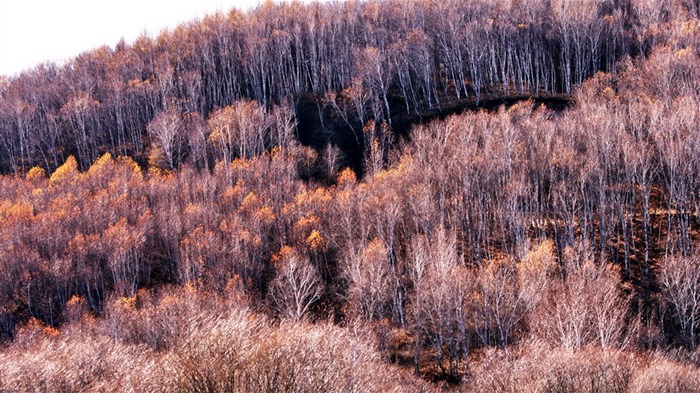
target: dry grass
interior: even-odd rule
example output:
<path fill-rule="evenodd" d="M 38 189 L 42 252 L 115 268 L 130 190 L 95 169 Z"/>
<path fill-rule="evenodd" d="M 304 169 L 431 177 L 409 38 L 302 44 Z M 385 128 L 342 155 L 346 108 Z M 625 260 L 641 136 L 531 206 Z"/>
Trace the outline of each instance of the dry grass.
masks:
<path fill-rule="evenodd" d="M 409 365 L 403 368 L 386 363 L 378 350 L 375 335 L 361 326 L 338 327 L 329 323 L 277 322 L 253 312 L 243 304 L 234 304 L 222 298 L 190 290 L 169 290 L 156 297 L 143 292 L 136 298 L 112 300 L 105 318 L 96 318 L 84 313 L 58 332 L 35 321 L 20 329 L 16 341 L 0 351 L 0 392 L 356 392 L 423 392 L 450 389 L 446 386 L 431 385 L 411 374 Z M 526 342 L 505 350 L 491 348 L 475 352 L 470 358 L 468 374 L 456 389 L 465 392 L 597 392 L 601 393 L 694 392 L 700 385 L 700 370 L 697 366 L 697 354 L 676 355 L 656 353 L 648 354 L 591 346 L 576 350 L 568 350 L 537 342 Z M 407 341 L 407 337 L 392 337 L 391 341 Z"/>
<path fill-rule="evenodd" d="M 0 352 L 0 392 L 267 392 L 276 391 L 299 392 L 416 392 L 432 390 L 429 385 L 394 366 L 384 363 L 368 335 L 324 323 L 316 324 L 284 322 L 276 323 L 251 311 L 244 306 L 233 306 L 224 301 L 189 291 L 179 291 L 165 294 L 156 299 L 117 299 L 109 308 L 107 318 L 97 319 L 87 316 L 67 326 L 58 334 L 37 324 L 24 328 L 14 343 Z"/>
<path fill-rule="evenodd" d="M 466 392 L 542 392 L 549 393 L 580 392 L 584 393 L 651 392 L 700 392 L 700 369 L 695 366 L 672 360 L 659 353 L 651 354 L 639 354 L 616 350 L 608 350 L 593 346 L 574 351 L 550 347 L 537 342 L 523 345 L 509 354 L 498 350 L 486 350 L 479 361 L 473 363 L 470 377 L 461 388 Z"/>

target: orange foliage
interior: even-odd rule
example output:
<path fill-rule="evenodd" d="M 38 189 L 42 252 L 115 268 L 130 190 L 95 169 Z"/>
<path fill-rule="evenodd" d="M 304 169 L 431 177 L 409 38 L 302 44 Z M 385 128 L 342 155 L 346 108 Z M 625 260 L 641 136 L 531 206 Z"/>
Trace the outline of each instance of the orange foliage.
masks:
<path fill-rule="evenodd" d="M 57 168 L 52 174 L 49 181 L 49 185 L 55 185 L 60 183 L 72 181 L 78 174 L 78 167 L 77 162 L 73 156 L 69 156 L 66 160 L 64 164 Z"/>
<path fill-rule="evenodd" d="M 34 166 L 27 173 L 25 177 L 26 180 L 34 182 L 46 178 L 46 171 L 42 168 Z"/>
<path fill-rule="evenodd" d="M 319 231 L 314 229 L 309 235 L 306 239 L 306 243 L 312 251 L 320 251 L 324 250 L 326 246 L 326 242 L 325 240 Z"/>

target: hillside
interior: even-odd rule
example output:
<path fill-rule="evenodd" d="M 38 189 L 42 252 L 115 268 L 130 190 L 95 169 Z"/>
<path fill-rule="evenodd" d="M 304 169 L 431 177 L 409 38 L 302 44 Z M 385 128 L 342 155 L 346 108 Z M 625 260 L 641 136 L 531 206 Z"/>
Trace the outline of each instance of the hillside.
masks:
<path fill-rule="evenodd" d="M 309 4 L 298 3 L 264 4 L 247 14 L 235 10 L 183 25 L 156 38 L 144 36 L 130 44 L 121 41 L 114 48 L 102 47 L 84 53 L 61 67 L 46 63 L 2 82 L 0 108 L 2 171 L 23 174 L 35 165 L 52 172 L 72 154 L 84 170 L 103 154 L 128 155 L 144 166 L 151 159 L 170 170 L 185 162 L 201 167 L 210 167 L 227 152 L 209 142 L 213 112 L 237 101 L 254 100 L 268 112 L 277 107 L 296 110 L 306 142 L 364 146 L 362 128 L 367 121 L 401 123 L 402 118 L 430 116 L 481 100 L 515 96 L 554 97 L 571 94 L 574 87 L 598 71 L 615 71 L 618 59 L 647 52 L 657 38 L 643 29 L 645 23 L 630 6 L 582 2 L 583 7 L 571 7 L 564 1 L 549 7 L 546 2 L 506 3 L 450 1 L 444 2 L 349 2 Z M 171 116 L 173 135 L 165 135 L 147 124 L 168 112 Z M 281 142 L 264 139 L 265 148 Z M 202 122 L 202 133 L 191 131 Z"/>
<path fill-rule="evenodd" d="M 700 384 L 700 3 L 681 0 L 595 1 L 376 1 L 265 4 L 252 11 L 214 15 L 151 38 L 86 52 L 63 67 L 44 65 L 0 82 L 0 230 L 0 391 L 492 391 L 689 392 Z"/>

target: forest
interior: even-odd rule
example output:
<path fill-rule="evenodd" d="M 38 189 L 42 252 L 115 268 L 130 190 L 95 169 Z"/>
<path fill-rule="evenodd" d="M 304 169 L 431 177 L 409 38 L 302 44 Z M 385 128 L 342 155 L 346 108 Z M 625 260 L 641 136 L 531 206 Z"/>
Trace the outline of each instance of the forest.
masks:
<path fill-rule="evenodd" d="M 694 392 L 700 385 L 700 0 L 339 0 L 315 3 L 266 1 L 253 10 L 213 14 L 162 33 L 87 51 L 61 66 L 48 62 L 14 76 L 0 76 L 0 392 L 232 392 L 265 391 L 314 392 Z"/>

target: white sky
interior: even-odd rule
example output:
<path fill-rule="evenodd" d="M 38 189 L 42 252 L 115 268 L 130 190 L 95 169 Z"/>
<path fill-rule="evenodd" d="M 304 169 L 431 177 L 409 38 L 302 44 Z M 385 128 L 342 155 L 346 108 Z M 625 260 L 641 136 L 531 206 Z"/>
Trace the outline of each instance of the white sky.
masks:
<path fill-rule="evenodd" d="M 0 75 L 11 76 L 46 61 L 62 62 L 87 50 L 106 45 L 113 47 L 123 36 L 127 42 L 131 42 L 145 31 L 151 36 L 155 36 L 164 28 L 171 28 L 180 23 L 189 21 L 217 11 L 227 11 L 232 8 L 248 9 L 258 4 L 261 0 L 97 0 L 0 0 Z"/>

